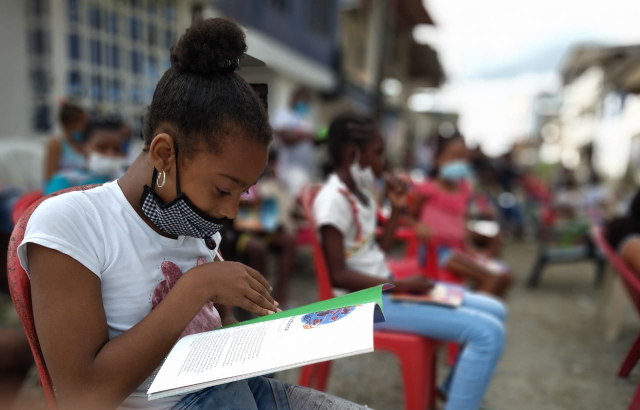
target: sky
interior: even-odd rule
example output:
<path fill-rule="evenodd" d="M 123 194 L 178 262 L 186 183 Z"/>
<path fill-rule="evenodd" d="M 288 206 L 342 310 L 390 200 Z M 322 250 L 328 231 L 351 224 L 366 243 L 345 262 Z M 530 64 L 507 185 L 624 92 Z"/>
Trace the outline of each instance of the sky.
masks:
<path fill-rule="evenodd" d="M 514 140 L 527 133 L 530 123 L 528 105 L 532 97 L 540 91 L 558 91 L 562 85 L 558 73 L 562 60 L 573 45 L 584 43 L 619 45 L 640 43 L 640 1 L 633 0 L 422 0 L 437 26 L 423 29 L 422 35 L 437 51 L 447 77 L 447 82 L 438 93 L 438 100 L 442 109 L 460 112 L 460 128 L 470 140 L 479 142 L 488 154 L 497 155 L 507 150 Z"/>

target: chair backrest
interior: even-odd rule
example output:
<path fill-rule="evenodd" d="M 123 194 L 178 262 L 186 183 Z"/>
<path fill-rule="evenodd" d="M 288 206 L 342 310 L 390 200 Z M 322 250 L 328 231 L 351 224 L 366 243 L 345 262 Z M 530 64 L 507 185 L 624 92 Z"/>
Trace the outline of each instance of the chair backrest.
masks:
<path fill-rule="evenodd" d="M 606 257 L 618 272 L 638 312 L 640 313 L 640 278 L 639 273 L 634 272 L 622 259 L 614 249 L 609 244 L 605 237 L 605 233 L 603 228 L 598 226 L 592 227 L 591 235 L 593 240 L 598 248 L 604 253 Z"/>
<path fill-rule="evenodd" d="M 31 205 L 22 215 L 15 226 L 10 241 L 7 259 L 7 273 L 10 293 L 16 310 L 28 339 L 48 405 L 52 408 L 56 408 L 56 399 L 51 379 L 45 363 L 36 331 L 33 315 L 30 281 L 18 258 L 17 249 L 23 239 L 29 219 L 36 208 L 47 199 L 67 192 L 87 190 L 99 185 L 90 185 L 71 188 L 57 192 L 40 199 Z"/>
<path fill-rule="evenodd" d="M 318 287 L 318 300 L 325 300 L 333 297 L 333 288 L 329 272 L 321 245 L 319 240 L 312 208 L 316 196 L 322 186 L 321 184 L 313 184 L 303 188 L 300 197 L 300 201 L 311 232 L 310 238 L 312 247 L 315 269 L 316 282 Z"/>
<path fill-rule="evenodd" d="M 12 211 L 12 220 L 15 226 L 24 212 L 35 202 L 43 197 L 43 192 L 40 190 L 34 190 L 26 193 L 19 198 L 14 205 Z"/>

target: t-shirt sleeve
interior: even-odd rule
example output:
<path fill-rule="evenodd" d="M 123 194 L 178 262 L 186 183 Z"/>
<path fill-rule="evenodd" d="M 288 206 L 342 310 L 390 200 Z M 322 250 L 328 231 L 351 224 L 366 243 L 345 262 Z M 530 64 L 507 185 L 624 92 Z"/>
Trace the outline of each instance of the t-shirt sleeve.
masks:
<path fill-rule="evenodd" d="M 345 196 L 336 190 L 329 187 L 319 193 L 313 205 L 313 212 L 316 225 L 318 229 L 327 225 L 332 226 L 339 230 L 345 236 L 349 229 L 353 224 L 353 213 L 349 203 Z"/>
<path fill-rule="evenodd" d="M 435 192 L 437 188 L 436 187 L 435 183 L 429 180 L 428 180 L 418 185 L 416 185 L 415 189 L 418 194 L 424 198 L 430 198 Z"/>
<path fill-rule="evenodd" d="M 75 259 L 100 278 L 104 261 L 104 251 L 103 236 L 99 233 L 96 222 L 101 217 L 94 213 L 95 208 L 87 201 L 83 203 L 82 193 L 68 193 L 46 200 L 35 210 L 29 219 L 23 240 L 18 248 L 18 255 L 22 268 L 29 274 L 27 251 L 27 244 L 34 243 L 58 251 Z"/>

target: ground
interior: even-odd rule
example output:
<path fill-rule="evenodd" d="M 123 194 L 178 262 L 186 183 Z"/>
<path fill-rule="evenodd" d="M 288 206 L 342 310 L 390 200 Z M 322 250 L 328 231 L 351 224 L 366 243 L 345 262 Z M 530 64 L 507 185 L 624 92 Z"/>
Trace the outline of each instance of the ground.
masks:
<path fill-rule="evenodd" d="M 616 372 L 640 329 L 637 314 L 629 307 L 620 336 L 614 343 L 604 339 L 604 325 L 598 307 L 600 291 L 593 287 L 593 265 L 582 263 L 550 266 L 546 271 L 539 287 L 534 290 L 525 289 L 524 283 L 535 254 L 535 245 L 515 243 L 507 246 L 505 257 L 517 274 L 517 281 L 508 298 L 509 317 L 507 323 L 508 339 L 505 351 L 485 400 L 485 408 L 499 410 L 579 409 L 583 410 L 626 409 L 640 380 L 640 369 L 636 369 L 627 380 L 616 378 Z M 329 392 L 376 409 L 403 409 L 402 385 L 398 364 L 392 354 L 378 352 L 334 361 L 328 388 Z M 291 298 L 296 305 L 311 302 L 316 297 L 309 253 L 303 251 L 299 258 L 299 273 L 294 279 L 291 289 Z M 22 408 L 34 408 L 33 399 L 42 396 L 35 375 L 26 383 L 22 393 Z M 297 381 L 298 369 L 279 373 L 276 378 L 292 382 Z M 446 374 L 446 366 L 442 362 L 439 368 L 439 376 Z"/>

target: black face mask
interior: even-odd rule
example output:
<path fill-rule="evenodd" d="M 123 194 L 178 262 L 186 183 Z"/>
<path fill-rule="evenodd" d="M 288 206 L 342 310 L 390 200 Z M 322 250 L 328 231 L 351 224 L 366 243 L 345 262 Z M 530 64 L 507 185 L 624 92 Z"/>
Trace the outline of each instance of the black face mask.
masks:
<path fill-rule="evenodd" d="M 163 203 L 161 198 L 155 193 L 155 189 L 158 172 L 154 167 L 151 188 L 145 184 L 140 201 L 140 206 L 143 212 L 159 229 L 168 234 L 179 236 L 188 236 L 206 240 L 209 248 L 213 242 L 210 238 L 221 229 L 228 218 L 212 218 L 195 206 L 180 189 L 177 158 L 178 154 L 178 148 L 176 144 L 175 148 L 176 168 L 176 185 L 177 197 L 168 204 Z"/>

